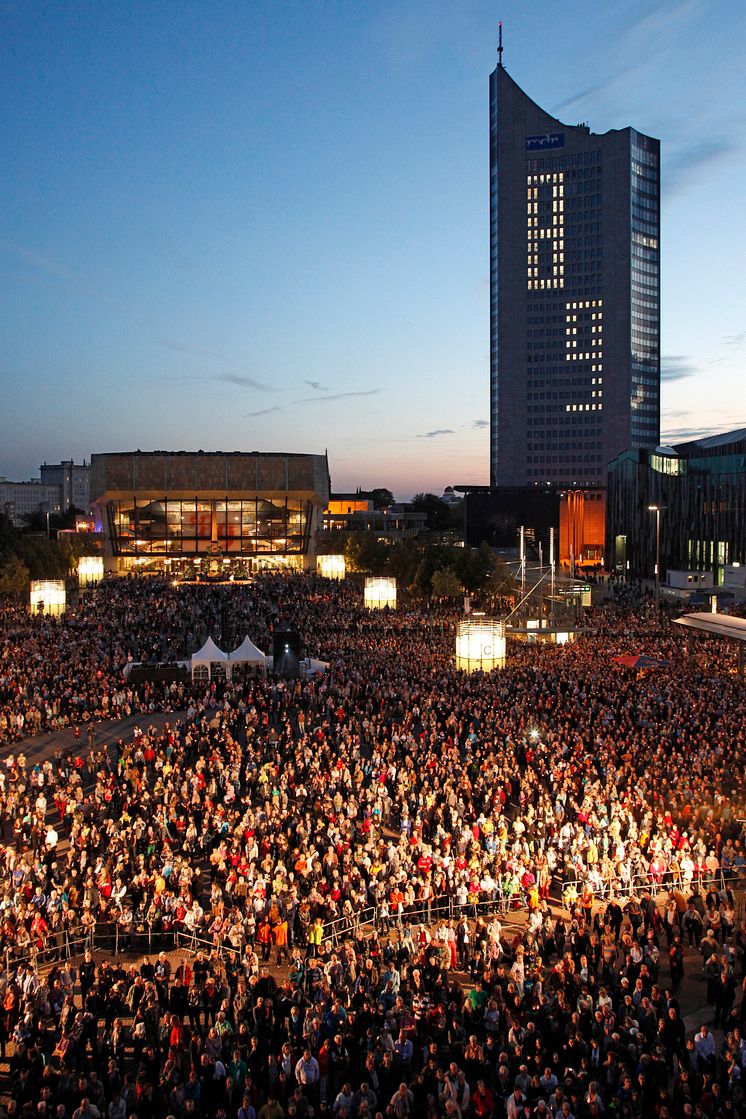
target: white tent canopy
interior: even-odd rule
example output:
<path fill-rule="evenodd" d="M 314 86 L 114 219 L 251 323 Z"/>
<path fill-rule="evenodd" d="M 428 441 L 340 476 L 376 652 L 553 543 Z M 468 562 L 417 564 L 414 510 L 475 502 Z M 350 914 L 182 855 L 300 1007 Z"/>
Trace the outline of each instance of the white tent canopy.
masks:
<path fill-rule="evenodd" d="M 199 671 L 206 671 L 207 677 L 211 678 L 213 665 L 220 665 L 227 674 L 228 668 L 229 656 L 215 644 L 212 638 L 209 636 L 203 647 L 191 656 L 190 665 L 192 676 Z"/>
<path fill-rule="evenodd" d="M 233 651 L 228 655 L 228 659 L 231 664 L 246 663 L 259 666 L 266 666 L 266 656 L 247 636 L 239 647 Z"/>
<path fill-rule="evenodd" d="M 312 677 L 329 670 L 330 663 L 319 659 L 307 658 L 301 663 L 301 668 L 305 670 L 305 676 Z"/>

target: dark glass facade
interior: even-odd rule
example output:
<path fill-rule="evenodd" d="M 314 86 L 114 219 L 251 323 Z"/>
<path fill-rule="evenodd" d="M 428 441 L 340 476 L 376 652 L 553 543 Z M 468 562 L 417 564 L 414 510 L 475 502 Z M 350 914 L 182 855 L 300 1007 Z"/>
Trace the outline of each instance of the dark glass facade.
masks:
<path fill-rule="evenodd" d="M 655 569 L 656 515 L 650 506 L 661 507 L 661 570 L 713 571 L 717 583 L 726 564 L 746 564 L 746 429 L 650 451 L 642 449 L 626 451 L 609 465 L 606 513 L 606 565 L 636 578 L 652 578 Z"/>
<path fill-rule="evenodd" d="M 659 262 L 659 142 L 630 128 L 595 135 L 585 126 L 566 126 L 546 113 L 519 88 L 501 65 L 490 77 L 491 364 L 491 481 L 494 486 L 555 487 L 604 487 L 608 462 L 629 447 L 655 447 L 659 440 L 660 333 Z"/>

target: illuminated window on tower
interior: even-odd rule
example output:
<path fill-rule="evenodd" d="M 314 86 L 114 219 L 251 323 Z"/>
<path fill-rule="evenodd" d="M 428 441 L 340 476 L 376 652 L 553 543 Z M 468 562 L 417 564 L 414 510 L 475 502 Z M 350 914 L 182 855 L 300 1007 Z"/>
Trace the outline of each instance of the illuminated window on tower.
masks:
<path fill-rule="evenodd" d="M 564 287 L 564 172 L 531 174 L 527 176 L 527 281 L 529 290 L 560 289 Z"/>
<path fill-rule="evenodd" d="M 565 411 L 603 411 L 603 299 L 566 302 L 565 307 L 565 350 L 567 362 L 577 363 L 573 370 L 581 375 L 572 380 L 573 385 L 578 384 L 583 398 L 577 403 L 565 402 Z"/>

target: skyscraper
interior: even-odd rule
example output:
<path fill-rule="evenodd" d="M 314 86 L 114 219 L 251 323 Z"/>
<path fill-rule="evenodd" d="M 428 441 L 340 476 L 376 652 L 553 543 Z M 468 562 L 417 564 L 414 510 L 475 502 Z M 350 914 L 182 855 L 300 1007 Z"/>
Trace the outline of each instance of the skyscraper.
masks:
<path fill-rule="evenodd" d="M 660 351 L 660 186 L 659 141 L 628 128 L 596 134 L 586 125 L 566 126 L 535 104 L 518 86 L 500 63 L 490 77 L 491 353 L 491 481 L 493 486 L 603 489 L 609 461 L 628 448 L 655 447 L 659 441 Z"/>

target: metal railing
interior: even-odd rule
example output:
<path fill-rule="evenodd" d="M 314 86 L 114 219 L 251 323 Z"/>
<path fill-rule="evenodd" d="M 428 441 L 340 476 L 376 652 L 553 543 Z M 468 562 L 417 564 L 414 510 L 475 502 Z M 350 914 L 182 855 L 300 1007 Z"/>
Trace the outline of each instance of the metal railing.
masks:
<path fill-rule="evenodd" d="M 738 876 L 719 868 L 716 872 L 698 871 L 692 876 L 682 874 L 680 870 L 675 871 L 653 872 L 649 870 L 633 875 L 631 879 L 603 879 L 599 888 L 593 887 L 594 899 L 602 899 L 609 897 L 638 897 L 647 892 L 692 892 L 696 889 L 699 893 L 707 893 L 711 887 L 717 889 L 720 894 L 724 894 L 727 889 L 740 892 L 746 890 L 746 875 Z M 588 882 L 588 878 L 566 879 L 559 883 L 563 900 L 574 890 L 575 894 L 574 900 L 578 900 Z"/>
<path fill-rule="evenodd" d="M 237 947 L 218 937 L 209 938 L 204 929 L 189 930 L 182 926 L 162 930 L 149 924 L 124 931 L 118 922 L 100 922 L 86 928 L 81 924 L 48 933 L 43 943 L 24 946 L 6 944 L 3 950 L 7 972 L 23 963 L 43 970 L 61 961 L 69 961 L 83 955 L 86 949 L 111 952 L 116 956 L 130 952 L 153 954 L 153 950 L 180 949 L 194 953 L 203 951 L 224 961 L 228 958 L 241 959 L 248 944 Z M 522 889 L 512 895 L 496 891 L 489 897 L 472 898 L 458 903 L 452 894 L 438 895 L 427 902 L 398 908 L 391 912 L 386 904 L 372 905 L 325 922 L 322 941 L 334 946 L 364 930 L 403 930 L 405 925 L 432 925 L 444 920 L 499 916 L 503 927 L 524 935 L 527 926 L 509 918 L 511 911 L 528 910 L 528 894 Z M 746 876 L 727 875 L 722 869 L 683 877 L 679 871 L 637 873 L 628 881 L 603 881 L 601 890 L 594 889 L 594 902 L 611 897 L 638 898 L 647 892 L 708 890 L 713 886 L 722 895 L 727 888 L 739 893 L 736 902 L 737 919 L 741 920 L 745 906 Z M 556 880 L 560 895 L 548 900 L 567 906 L 580 900 L 588 879 Z M 303 939 L 296 947 L 307 948 L 308 942 Z"/>
<path fill-rule="evenodd" d="M 388 906 L 378 905 L 370 906 L 357 913 L 337 918 L 324 924 L 324 939 L 336 944 L 346 937 L 354 934 L 362 927 L 373 927 L 387 931 L 394 928 L 403 929 L 405 923 L 429 925 L 444 920 L 458 920 L 463 916 L 473 919 L 493 915 L 504 916 L 509 912 L 512 899 L 518 900 L 521 908 L 527 908 L 521 893 L 510 896 L 501 895 L 458 903 L 452 895 L 439 895 L 426 903 L 402 908 L 393 912 L 389 911 Z M 525 928 L 514 921 L 503 921 L 503 927 Z"/>

